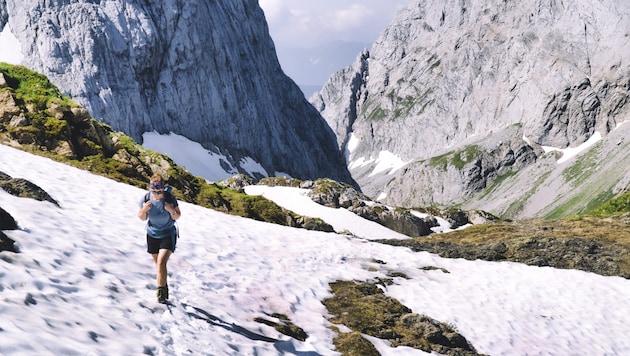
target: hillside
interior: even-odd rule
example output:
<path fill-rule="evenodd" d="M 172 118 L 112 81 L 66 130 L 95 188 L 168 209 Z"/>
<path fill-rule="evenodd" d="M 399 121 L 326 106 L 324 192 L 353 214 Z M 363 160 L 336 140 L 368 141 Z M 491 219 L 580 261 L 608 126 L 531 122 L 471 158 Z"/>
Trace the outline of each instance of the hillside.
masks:
<path fill-rule="evenodd" d="M 0 308 L 3 314 L 0 324 L 2 354 L 202 354 L 329 355 L 340 354 L 425 355 L 429 348 L 444 354 L 474 354 L 472 347 L 480 354 L 567 354 L 577 350 L 589 354 L 624 354 L 630 352 L 625 317 L 630 311 L 628 280 L 572 270 L 532 267 L 517 263 L 473 261 L 449 259 L 343 235 L 290 228 L 229 215 L 183 202 L 179 245 L 169 264 L 172 308 L 156 306 L 152 261 L 145 251 L 142 222 L 136 217 L 137 205 L 145 190 L 124 184 L 0 144 L 0 170 L 13 177 L 25 178 L 45 190 L 59 205 L 13 196 L 0 189 L 0 205 L 17 219 L 20 229 L 3 232 L 16 241 L 19 253 L 0 252 Z M 467 351 L 456 351 L 453 347 L 466 347 Z M 349 228 L 356 222 L 346 219 Z"/>

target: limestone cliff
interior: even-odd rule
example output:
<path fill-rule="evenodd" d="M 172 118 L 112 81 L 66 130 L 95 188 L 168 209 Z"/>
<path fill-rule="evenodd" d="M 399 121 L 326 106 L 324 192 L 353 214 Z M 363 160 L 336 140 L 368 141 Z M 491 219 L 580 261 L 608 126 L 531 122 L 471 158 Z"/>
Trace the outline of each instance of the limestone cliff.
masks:
<path fill-rule="evenodd" d="M 630 3 L 624 0 L 524 1 L 457 0 L 437 1 L 412 1 L 382 33 L 370 50 L 358 55 L 355 63 L 331 77 L 320 93 L 309 100 L 322 114 L 336 134 L 340 147 L 346 151 L 351 172 L 365 193 L 391 204 L 411 206 L 460 204 L 481 209 L 496 208 L 495 213 L 527 211 L 527 215 L 535 215 L 544 207 L 525 208 L 529 203 L 523 202 L 515 211 L 506 200 L 500 205 L 484 199 L 485 206 L 476 203 L 505 178 L 524 172 L 525 168 L 546 160 L 545 145 L 561 149 L 580 146 L 599 133 L 605 140 L 616 127 L 630 118 Z M 549 175 L 550 169 L 537 171 L 540 175 L 521 176 L 511 182 L 520 194 L 533 194 L 541 177 Z M 557 189 L 548 196 L 557 196 L 564 191 Z M 398 158 L 396 164 L 391 163 L 391 156 Z"/>
<path fill-rule="evenodd" d="M 256 0 L 210 1 L 194 0 L 169 0 L 154 2 L 135 0 L 100 1 L 96 0 L 0 0 L 0 29 L 8 23 L 21 45 L 26 66 L 47 75 L 61 90 L 89 110 L 92 116 L 141 141 L 143 132 L 177 133 L 198 142 L 208 149 L 226 156 L 230 166 L 237 169 L 250 158 L 261 164 L 270 175 L 280 172 L 303 178 L 329 177 L 348 182 L 352 181 L 335 142 L 334 135 L 319 114 L 305 99 L 297 86 L 283 73 L 276 56 L 263 13 Z"/>

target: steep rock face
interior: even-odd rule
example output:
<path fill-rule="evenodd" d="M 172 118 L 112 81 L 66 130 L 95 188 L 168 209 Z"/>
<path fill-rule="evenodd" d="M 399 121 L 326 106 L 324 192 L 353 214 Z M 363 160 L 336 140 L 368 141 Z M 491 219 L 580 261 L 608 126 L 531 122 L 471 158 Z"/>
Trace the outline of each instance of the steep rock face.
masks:
<path fill-rule="evenodd" d="M 263 13 L 256 0 L 240 0 L 223 2 L 194 0 L 169 0 L 157 2 L 115 0 L 111 1 L 43 0 L 0 0 L 0 29 L 8 22 L 22 47 L 25 65 L 46 75 L 63 91 L 86 108 L 95 117 L 141 141 L 143 132 L 177 133 L 202 144 L 205 148 L 227 156 L 236 169 L 250 157 L 260 163 L 270 175 L 282 172 L 298 177 L 311 178 L 326 176 L 349 182 L 351 178 L 336 147 L 334 135 L 319 114 L 306 102 L 298 87 L 281 71 Z"/>
<path fill-rule="evenodd" d="M 364 192 L 393 205 L 461 204 L 492 184 L 494 180 L 507 174 L 515 174 L 544 155 L 541 145 L 562 148 L 579 146 L 598 132 L 604 137 L 619 124 L 630 118 L 630 17 L 630 2 L 619 0 L 559 2 L 523 1 L 423 1 L 410 3 L 381 35 L 369 52 L 362 53 L 353 65 L 335 74 L 319 93 L 309 99 L 337 134 L 340 147 L 348 152 L 348 161 L 352 173 Z M 495 135 L 514 125 L 521 127 L 520 132 L 504 137 L 503 146 L 510 147 L 507 155 L 481 151 L 473 161 L 444 167 L 433 164 L 437 158 L 488 146 Z M 384 173 L 378 171 L 379 155 L 386 150 L 407 164 L 404 168 Z M 523 160 L 512 160 L 520 151 Z"/>

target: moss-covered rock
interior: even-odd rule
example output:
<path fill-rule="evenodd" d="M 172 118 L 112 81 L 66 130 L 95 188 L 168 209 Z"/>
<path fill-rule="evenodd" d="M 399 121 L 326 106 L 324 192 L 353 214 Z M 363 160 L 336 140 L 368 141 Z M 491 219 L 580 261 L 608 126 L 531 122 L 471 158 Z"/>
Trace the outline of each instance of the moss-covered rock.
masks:
<path fill-rule="evenodd" d="M 352 281 L 337 281 L 330 284 L 333 296 L 322 302 L 333 316 L 329 319 L 332 323 L 343 324 L 354 332 L 342 334 L 334 340 L 337 350 L 346 355 L 357 355 L 364 350 L 372 350 L 358 339 L 361 333 L 389 341 L 392 347 L 405 346 L 414 348 L 429 352 L 435 351 L 441 354 L 456 355 L 477 355 L 477 353 L 467 340 L 449 325 L 435 320 L 427 316 L 415 314 L 408 308 L 395 299 L 385 295 L 382 289 L 386 287 L 387 282 L 382 284 Z"/>

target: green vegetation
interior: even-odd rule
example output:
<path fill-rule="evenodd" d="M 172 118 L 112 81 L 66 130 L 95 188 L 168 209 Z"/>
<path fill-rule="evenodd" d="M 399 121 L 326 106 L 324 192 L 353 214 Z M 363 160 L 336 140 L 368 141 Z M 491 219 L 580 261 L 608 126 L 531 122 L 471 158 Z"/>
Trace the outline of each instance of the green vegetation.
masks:
<path fill-rule="evenodd" d="M 403 240 L 386 240 L 380 241 L 390 245 L 408 247 L 415 251 L 427 251 L 448 258 L 464 258 L 472 260 L 479 259 L 494 261 L 510 261 L 539 266 L 547 266 L 566 269 L 577 269 L 609 276 L 619 276 L 630 279 L 630 231 L 628 227 L 630 216 L 624 215 L 604 219 L 585 216 L 556 220 L 527 220 L 511 222 L 501 222 L 478 225 L 444 234 L 435 234 L 428 237 Z"/>
<path fill-rule="evenodd" d="M 471 163 L 475 159 L 481 154 L 481 150 L 479 146 L 475 145 L 471 145 L 464 148 L 464 149 L 457 151 L 452 151 L 439 156 L 432 157 L 429 162 L 430 166 L 440 168 L 446 171 L 449 166 L 452 166 L 456 168 L 461 170 L 466 164 Z"/>
<path fill-rule="evenodd" d="M 618 197 L 610 199 L 605 202 L 595 209 L 590 212 L 589 215 L 602 218 L 626 214 L 630 213 L 630 191 Z"/>
<path fill-rule="evenodd" d="M 551 172 L 546 172 L 537 179 L 535 185 L 531 189 L 527 191 L 522 193 L 519 198 L 512 203 L 506 211 L 506 216 L 512 216 L 517 214 L 515 213 L 522 210 L 524 205 L 537 190 L 540 185 L 548 178 Z"/>
<path fill-rule="evenodd" d="M 587 152 L 576 159 L 574 163 L 567 167 L 562 174 L 567 182 L 571 182 L 573 186 L 577 186 L 590 176 L 590 174 L 594 173 L 599 163 L 598 158 L 599 152 L 601 149 L 601 141 L 595 145 Z"/>
<path fill-rule="evenodd" d="M 489 195 L 491 193 L 506 180 L 511 177 L 516 175 L 516 172 L 510 171 L 509 171 L 494 179 L 490 186 L 489 186 L 479 195 L 480 199 L 482 199 Z"/>
<path fill-rule="evenodd" d="M 0 142 L 9 144 L 31 153 L 44 156 L 114 180 L 142 188 L 146 188 L 149 177 L 155 172 L 161 173 L 166 179 L 168 184 L 174 188 L 174 193 L 179 199 L 232 214 L 283 225 L 298 226 L 299 217 L 261 196 L 250 196 L 235 190 L 209 183 L 178 166 L 167 156 L 144 148 L 128 136 L 112 130 L 107 124 L 100 123 L 89 117 L 86 111 L 66 97 L 42 75 L 23 67 L 0 63 L 0 71 L 9 86 L 0 90 L 8 91 L 19 110 L 10 116 L 24 118 L 19 125 L 12 125 L 8 119 L 0 117 Z"/>
<path fill-rule="evenodd" d="M 379 121 L 383 119 L 387 116 L 387 112 L 383 109 L 381 107 L 377 107 L 369 113 L 366 118 L 367 121 Z"/>
<path fill-rule="evenodd" d="M 47 77 L 39 73 L 30 70 L 23 66 L 16 66 L 0 62 L 0 71 L 4 74 L 9 87 L 13 88 L 14 94 L 17 100 L 22 102 L 26 106 L 33 106 L 33 111 L 44 110 L 53 103 L 64 106 L 73 107 L 79 107 L 70 100 L 70 99 L 62 94 L 57 87 L 50 83 Z"/>
<path fill-rule="evenodd" d="M 344 355 L 378 355 L 372 344 L 363 340 L 361 333 L 389 341 L 392 347 L 405 346 L 422 350 L 426 352 L 434 351 L 441 354 L 476 355 L 476 353 L 463 336 L 457 333 L 452 326 L 432 319 L 428 316 L 415 314 L 397 300 L 385 295 L 382 289 L 394 282 L 390 279 L 374 282 L 340 281 L 329 283 L 334 296 L 322 301 L 332 316 L 329 320 L 333 323 L 345 325 L 353 331 L 346 333 L 340 333 L 333 341 L 337 350 Z M 338 328 L 332 328 L 338 332 Z"/>
<path fill-rule="evenodd" d="M 413 109 L 422 104 L 419 110 L 415 112 L 415 115 L 419 115 L 423 113 L 426 107 L 434 101 L 432 100 L 426 100 L 433 91 L 432 89 L 427 89 L 421 93 L 414 87 L 416 94 L 415 96 L 409 95 L 402 97 L 397 96 L 393 89 L 388 95 L 391 101 L 395 103 L 395 109 L 392 113 L 390 120 L 396 120 L 400 118 L 405 118 L 411 115 Z"/>
<path fill-rule="evenodd" d="M 333 195 L 336 193 L 341 192 L 347 189 L 353 189 L 353 187 L 346 183 L 334 181 L 335 180 L 324 178 L 320 178 L 322 179 L 317 179 L 314 183 L 311 194 L 315 194 Z"/>
<path fill-rule="evenodd" d="M 589 192 L 584 190 L 573 196 L 568 200 L 545 215 L 545 219 L 557 219 L 569 216 L 582 215 L 590 214 L 590 212 L 599 207 L 613 197 L 613 194 L 609 191 L 602 191 L 594 197 L 590 196 Z"/>

